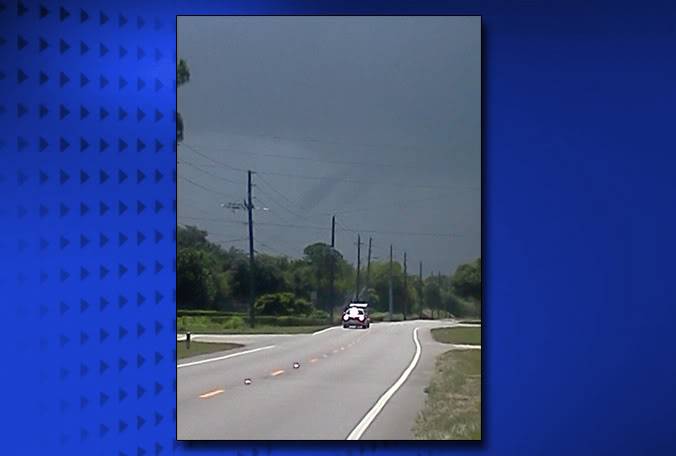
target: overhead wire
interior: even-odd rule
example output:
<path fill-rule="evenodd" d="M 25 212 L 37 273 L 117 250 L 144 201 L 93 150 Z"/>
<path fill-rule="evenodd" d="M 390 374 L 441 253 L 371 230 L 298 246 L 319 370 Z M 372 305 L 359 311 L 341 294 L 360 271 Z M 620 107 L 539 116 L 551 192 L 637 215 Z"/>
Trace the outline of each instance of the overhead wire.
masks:
<path fill-rule="evenodd" d="M 238 182 L 210 172 L 182 158 L 177 164 L 182 164 L 190 166 L 192 168 L 197 170 L 210 176 L 224 181 L 231 184 L 240 185 L 246 185 L 246 182 Z"/>
<path fill-rule="evenodd" d="M 419 188 L 426 189 L 447 189 L 452 190 L 457 189 L 480 190 L 480 187 L 470 186 L 453 186 L 435 185 L 413 184 L 398 182 L 388 182 L 373 180 L 364 180 L 348 178 L 344 178 L 331 176 L 317 176 L 302 174 L 293 174 L 255 169 L 251 170 L 257 174 L 279 176 L 302 179 L 319 180 L 331 180 L 343 183 L 356 184 L 379 185 L 401 187 Z M 243 172 L 249 171 L 242 168 L 234 167 L 221 161 L 215 159 L 199 151 L 194 147 L 182 142 L 181 144 L 187 147 L 192 151 L 203 157 L 208 159 L 213 162 L 232 170 Z"/>
<path fill-rule="evenodd" d="M 221 191 L 210 188 L 207 187 L 194 181 L 187 177 L 179 174 L 178 178 L 186 181 L 192 184 L 197 187 L 209 192 L 216 193 L 229 198 L 233 197 L 233 195 L 222 192 Z"/>

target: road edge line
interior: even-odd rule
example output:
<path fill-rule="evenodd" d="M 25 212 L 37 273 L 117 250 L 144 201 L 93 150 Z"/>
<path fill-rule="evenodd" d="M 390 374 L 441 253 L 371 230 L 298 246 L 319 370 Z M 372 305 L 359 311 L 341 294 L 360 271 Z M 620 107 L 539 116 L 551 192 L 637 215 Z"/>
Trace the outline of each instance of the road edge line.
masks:
<path fill-rule="evenodd" d="M 180 364 L 177 365 L 177 369 L 178 368 L 188 367 L 201 364 L 223 360 L 252 353 L 273 348 L 276 346 L 274 345 L 269 346 L 261 347 L 249 350 L 238 352 L 223 356 L 215 358 L 210 358 L 197 361 Z"/>
<path fill-rule="evenodd" d="M 421 346 L 418 337 L 418 326 L 413 330 L 413 339 L 416 347 L 416 351 L 411 362 L 398 379 L 378 400 L 375 404 L 364 416 L 346 438 L 346 440 L 359 440 L 363 434 L 372 423 L 388 402 L 400 388 L 408 378 L 418 363 L 421 356 Z"/>
<path fill-rule="evenodd" d="M 321 334 L 330 330 L 338 328 L 338 326 L 331 326 L 331 327 L 323 329 L 324 330 L 315 331 L 317 332 L 312 333 L 313 337 L 315 335 Z"/>

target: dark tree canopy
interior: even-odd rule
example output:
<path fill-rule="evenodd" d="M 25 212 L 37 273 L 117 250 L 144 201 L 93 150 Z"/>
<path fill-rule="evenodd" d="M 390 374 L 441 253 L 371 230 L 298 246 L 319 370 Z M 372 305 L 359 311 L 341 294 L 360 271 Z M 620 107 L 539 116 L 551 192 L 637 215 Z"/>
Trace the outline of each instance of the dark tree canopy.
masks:
<path fill-rule="evenodd" d="M 190 80 L 190 71 L 188 65 L 184 59 L 179 59 L 177 64 L 176 83 L 178 87 L 186 83 Z M 181 142 L 183 139 L 184 126 L 183 121 L 181 114 L 177 112 L 176 115 L 176 126 L 177 142 Z"/>
<path fill-rule="evenodd" d="M 453 287 L 460 296 L 481 300 L 481 262 L 480 258 L 472 262 L 461 265 L 457 269 L 451 280 Z"/>

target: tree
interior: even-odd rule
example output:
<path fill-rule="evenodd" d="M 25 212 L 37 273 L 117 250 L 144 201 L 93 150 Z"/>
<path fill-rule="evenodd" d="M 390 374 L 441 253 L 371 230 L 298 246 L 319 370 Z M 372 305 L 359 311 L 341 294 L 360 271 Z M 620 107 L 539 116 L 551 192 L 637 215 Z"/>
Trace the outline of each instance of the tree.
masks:
<path fill-rule="evenodd" d="M 190 80 L 190 71 L 188 65 L 184 59 L 178 59 L 177 67 L 176 82 L 178 88 Z M 177 142 L 181 142 L 183 139 L 183 133 L 184 129 L 182 117 L 177 111 L 176 116 Z"/>
<path fill-rule="evenodd" d="M 285 279 L 287 286 L 294 294 L 294 295 L 308 299 L 313 288 L 313 275 L 311 266 L 305 260 L 294 260 L 289 262 L 285 271 Z"/>
<path fill-rule="evenodd" d="M 481 260 L 480 258 L 472 262 L 464 264 L 458 267 L 451 280 L 451 284 L 458 295 L 467 298 L 471 298 L 480 301 L 481 299 Z"/>
<path fill-rule="evenodd" d="M 179 249 L 177 253 L 177 306 L 184 308 L 211 308 L 216 292 L 216 284 L 211 272 L 205 263 L 204 253 L 190 249 Z"/>
<path fill-rule="evenodd" d="M 377 298 L 370 302 L 371 307 L 379 311 L 389 311 L 389 281 L 390 269 L 389 262 L 381 261 L 371 263 L 371 286 Z M 407 289 L 404 289 L 404 280 L 403 268 L 401 264 L 397 262 L 393 262 L 392 269 L 392 275 L 393 307 L 394 313 L 402 313 L 404 301 L 408 302 L 410 307 L 411 300 L 412 280 L 408 280 Z"/>
<path fill-rule="evenodd" d="M 190 71 L 188 66 L 185 60 L 181 58 L 178 62 L 177 67 L 177 86 L 181 86 L 186 83 L 190 80 Z"/>
<path fill-rule="evenodd" d="M 177 248 L 202 248 L 206 246 L 208 242 L 207 239 L 208 232 L 193 226 L 187 226 L 185 227 L 178 227 L 177 232 Z"/>
<path fill-rule="evenodd" d="M 293 293 L 285 292 L 280 293 L 266 294 L 259 297 L 255 304 L 256 312 L 263 315 L 289 315 L 298 316 L 311 314 L 313 309 L 309 303 L 303 299 L 295 297 Z"/>
<path fill-rule="evenodd" d="M 442 306 L 442 302 L 441 289 L 439 285 L 439 281 L 437 276 L 430 276 L 425 279 L 424 290 L 424 301 L 426 309 L 439 310 Z"/>
<path fill-rule="evenodd" d="M 330 293 L 330 272 L 332 256 L 335 256 L 334 260 L 338 264 L 342 259 L 342 255 L 325 243 L 319 242 L 306 246 L 304 250 L 305 260 L 311 269 L 313 277 L 314 287 L 317 292 L 317 301 L 326 303 Z M 320 308 L 325 307 L 320 305 Z"/>
<path fill-rule="evenodd" d="M 275 263 L 275 258 L 267 255 L 258 255 L 256 261 L 255 272 L 254 277 L 256 290 L 258 294 L 275 293 L 282 291 L 286 288 L 286 283 L 280 269 Z M 240 299 L 245 299 L 249 294 L 249 264 L 247 259 L 242 258 L 233 265 L 231 286 L 233 295 Z"/>

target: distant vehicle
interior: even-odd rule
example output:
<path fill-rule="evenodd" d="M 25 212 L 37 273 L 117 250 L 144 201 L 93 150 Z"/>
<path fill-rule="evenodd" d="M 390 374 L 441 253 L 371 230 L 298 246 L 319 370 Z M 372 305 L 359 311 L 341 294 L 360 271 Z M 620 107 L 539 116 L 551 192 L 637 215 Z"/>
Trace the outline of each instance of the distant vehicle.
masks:
<path fill-rule="evenodd" d="M 352 327 L 366 329 L 370 327 L 370 319 L 366 310 L 363 308 L 355 306 L 349 306 L 345 311 L 342 318 L 343 322 L 343 328 L 347 328 Z"/>

